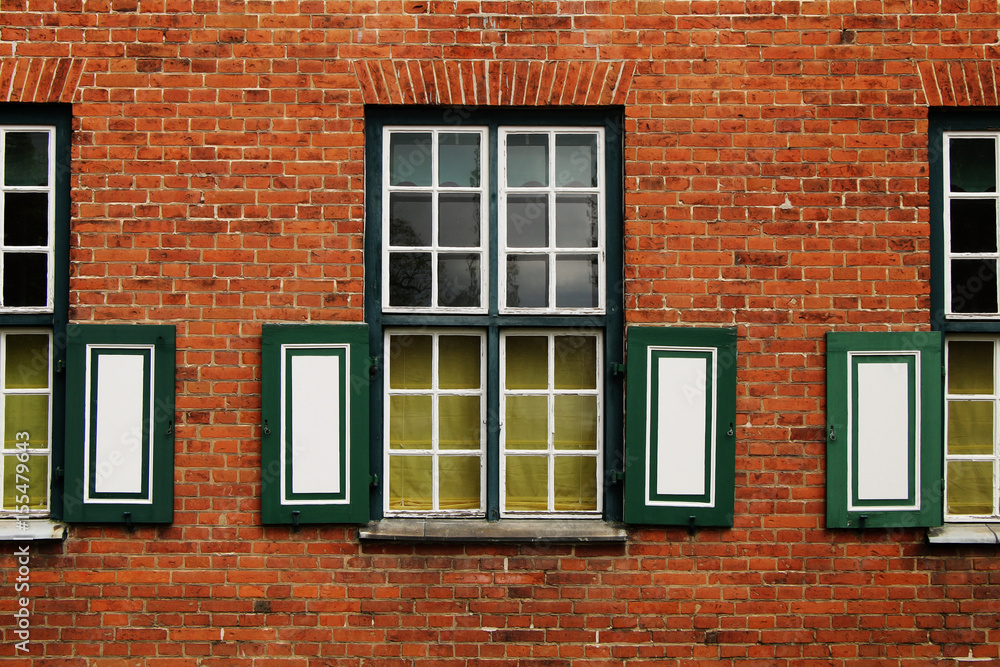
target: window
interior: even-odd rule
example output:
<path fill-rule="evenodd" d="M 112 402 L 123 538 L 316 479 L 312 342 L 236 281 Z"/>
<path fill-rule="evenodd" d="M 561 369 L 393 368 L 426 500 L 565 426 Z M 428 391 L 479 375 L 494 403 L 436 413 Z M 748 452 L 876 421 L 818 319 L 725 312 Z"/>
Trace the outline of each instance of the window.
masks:
<path fill-rule="evenodd" d="M 2 470 L 2 501 L 0 518 L 48 518 L 59 501 L 58 489 L 53 489 L 53 462 L 62 432 L 62 380 L 55 366 L 66 357 L 59 344 L 65 327 L 67 283 L 68 178 L 66 172 L 69 125 L 65 107 L 6 105 L 0 108 L 0 421 L 3 427 Z"/>
<path fill-rule="evenodd" d="M 481 113 L 461 119 L 456 111 L 429 111 L 406 115 L 376 114 L 369 130 L 369 158 L 381 167 L 370 184 L 367 269 L 379 267 L 380 282 L 367 294 L 372 354 L 382 369 L 375 379 L 382 417 L 373 431 L 376 476 L 382 479 L 373 515 L 389 517 L 596 517 L 620 513 L 621 502 L 609 491 L 618 484 L 607 474 L 615 462 L 607 443 L 621 456 L 621 383 L 608 380 L 607 363 L 622 361 L 621 282 L 607 277 L 621 275 L 621 210 L 620 141 L 613 117 L 603 113 L 523 114 L 523 122 L 512 124 L 515 114 Z"/>
<path fill-rule="evenodd" d="M 932 242 L 934 269 L 932 284 L 933 325 L 944 334 L 944 391 L 943 458 L 944 462 L 943 517 L 947 523 L 1000 522 L 1000 431 L 997 427 L 997 346 L 1000 341 L 1000 282 L 997 277 L 1000 250 L 998 230 L 1000 203 L 1000 115 L 994 110 L 963 110 L 933 110 L 930 127 Z"/>

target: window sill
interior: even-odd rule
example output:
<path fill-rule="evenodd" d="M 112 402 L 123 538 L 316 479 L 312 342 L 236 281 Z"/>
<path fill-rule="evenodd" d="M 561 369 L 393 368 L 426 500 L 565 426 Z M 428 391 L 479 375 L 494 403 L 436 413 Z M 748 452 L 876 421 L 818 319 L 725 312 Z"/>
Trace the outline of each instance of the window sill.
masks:
<path fill-rule="evenodd" d="M 67 527 L 65 523 L 58 522 L 47 519 L 0 519 L 0 541 L 61 540 L 65 539 Z"/>
<path fill-rule="evenodd" d="M 1000 524 L 978 523 L 953 523 L 934 528 L 930 528 L 928 532 L 928 541 L 933 544 L 1000 544 Z"/>
<path fill-rule="evenodd" d="M 359 536 L 362 540 L 435 542 L 535 543 L 624 543 L 628 536 L 627 530 L 622 524 L 607 523 L 597 519 L 567 519 L 562 521 L 549 519 L 512 519 L 490 522 L 480 519 L 411 519 L 393 518 L 369 523 L 360 529 Z"/>

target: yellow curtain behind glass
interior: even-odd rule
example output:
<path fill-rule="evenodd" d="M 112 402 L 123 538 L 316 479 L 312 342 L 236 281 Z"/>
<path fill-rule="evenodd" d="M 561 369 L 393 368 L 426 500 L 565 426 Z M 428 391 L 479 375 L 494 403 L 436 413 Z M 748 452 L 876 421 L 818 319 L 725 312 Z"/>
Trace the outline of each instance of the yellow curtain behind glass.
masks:
<path fill-rule="evenodd" d="M 447 510 L 477 509 L 481 506 L 480 497 L 481 461 L 480 457 L 464 456 L 441 456 L 439 460 L 439 499 L 440 509 Z"/>
<path fill-rule="evenodd" d="M 38 449 L 45 449 L 48 445 L 48 395 L 7 395 L 4 400 L 4 449 L 17 449 L 17 433 L 28 433 L 27 440 L 21 439 L 28 443 L 29 448 Z"/>
<path fill-rule="evenodd" d="M 992 401 L 963 401 L 951 400 L 947 402 L 948 416 L 948 435 L 947 452 L 951 455 L 992 455 L 994 447 L 994 418 Z"/>
<path fill-rule="evenodd" d="M 554 342 L 554 385 L 556 389 L 596 389 L 596 338 L 592 336 L 556 336 Z"/>
<path fill-rule="evenodd" d="M 994 486 L 992 461 L 950 461 L 947 465 L 948 491 L 947 495 L 948 513 L 963 515 L 990 515 L 993 511 L 993 503 Z"/>
<path fill-rule="evenodd" d="M 20 473 L 21 477 L 19 480 L 17 469 L 20 462 L 15 454 L 3 455 L 4 475 L 3 510 L 19 510 L 24 503 L 16 502 L 21 495 L 28 495 L 27 505 L 32 510 L 47 510 L 47 493 L 48 481 L 47 477 L 48 459 L 47 455 L 29 456 L 26 464 L 27 470 Z"/>
<path fill-rule="evenodd" d="M 597 486 L 596 469 L 597 461 L 595 457 L 560 456 L 555 458 L 554 479 L 555 505 L 554 509 L 558 511 L 592 511 L 597 509 Z"/>
<path fill-rule="evenodd" d="M 8 334 L 6 338 L 5 389 L 43 389 L 48 387 L 48 334 Z"/>
<path fill-rule="evenodd" d="M 952 341 L 948 343 L 948 393 L 955 394 L 994 394 L 993 369 L 993 357 L 994 345 L 992 341 Z"/>
<path fill-rule="evenodd" d="M 547 511 L 547 487 L 548 481 L 547 458 L 542 456 L 507 456 L 506 461 L 506 484 L 506 511 Z"/>

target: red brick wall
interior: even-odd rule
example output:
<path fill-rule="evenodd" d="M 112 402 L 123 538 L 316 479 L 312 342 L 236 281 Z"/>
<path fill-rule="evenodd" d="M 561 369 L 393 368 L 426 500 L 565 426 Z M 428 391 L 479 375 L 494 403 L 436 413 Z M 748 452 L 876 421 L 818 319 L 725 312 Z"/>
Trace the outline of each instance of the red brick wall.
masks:
<path fill-rule="evenodd" d="M 735 662 L 764 665 L 928 665 L 973 657 L 1000 663 L 1000 564 L 996 547 L 929 546 L 922 531 L 837 531 L 824 529 L 824 332 L 928 328 L 927 106 L 998 104 L 1000 20 L 996 0 L 438 2 L 434 1 L 0 0 L 0 101 L 72 101 L 74 114 L 71 320 L 172 323 L 179 329 L 175 524 L 164 528 L 72 527 L 65 543 L 32 545 L 32 640 L 33 664 L 132 666 L 327 665 L 519 665 L 537 667 Z M 362 319 L 363 131 L 365 103 L 568 105 L 621 104 L 625 118 L 627 321 L 732 325 L 739 329 L 736 521 L 733 530 L 634 529 L 624 547 L 360 545 L 352 528 L 261 528 L 259 414 L 261 323 Z M 0 655 L 13 656 L 15 544 L 0 545 Z"/>

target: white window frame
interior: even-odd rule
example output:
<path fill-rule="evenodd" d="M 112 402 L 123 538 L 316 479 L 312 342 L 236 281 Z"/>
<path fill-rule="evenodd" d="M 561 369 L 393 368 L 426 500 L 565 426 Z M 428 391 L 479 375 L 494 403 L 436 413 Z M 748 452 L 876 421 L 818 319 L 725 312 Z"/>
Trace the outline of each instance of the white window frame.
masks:
<path fill-rule="evenodd" d="M 499 252 L 498 291 L 499 311 L 504 314 L 603 314 L 606 309 L 606 224 L 605 215 L 606 185 L 605 180 L 604 127 L 565 127 L 527 126 L 523 127 L 500 127 L 498 133 L 498 240 Z M 595 194 L 598 200 L 597 246 L 585 248 L 561 248 L 556 246 L 556 200 L 559 195 L 582 195 Z M 598 306 L 591 308 L 558 308 L 556 300 L 557 277 L 556 260 L 561 255 L 598 256 Z M 507 306 L 507 261 L 508 255 L 534 255 L 548 257 L 548 308 L 526 308 Z M 526 187 L 509 187 L 507 173 L 507 141 L 508 135 L 534 134 L 549 137 L 548 186 Z M 549 213 L 547 246 L 526 248 L 508 246 L 507 203 L 508 195 L 533 195 L 547 197 Z M 556 171 L 556 137 L 563 135 L 596 135 L 597 186 L 557 186 Z"/>
<path fill-rule="evenodd" d="M 499 404 L 500 426 L 500 515 L 504 518 L 560 517 L 571 518 L 591 518 L 601 516 L 603 509 L 603 497 L 604 419 L 602 410 L 604 389 L 603 364 L 604 336 L 601 329 L 557 328 L 542 329 L 522 328 L 507 329 L 500 332 L 500 357 L 499 361 L 500 393 Z M 595 396 L 597 401 L 596 448 L 591 453 L 578 450 L 556 450 L 554 439 L 555 418 L 554 411 L 555 397 L 562 395 Z M 547 512 L 507 510 L 506 465 L 508 456 L 545 456 L 547 460 Z M 545 396 L 548 400 L 548 422 L 547 445 L 545 450 L 514 449 L 508 450 L 506 446 L 507 430 L 505 422 L 507 397 L 512 395 L 525 396 Z M 595 338 L 596 360 L 596 385 L 593 390 L 581 389 L 558 389 L 554 387 L 554 342 L 557 336 L 591 336 Z M 596 508 L 591 511 L 554 510 L 555 472 L 554 462 L 557 457 L 596 458 Z M 519 389 L 510 390 L 506 389 L 506 342 L 508 338 L 519 336 L 536 337 L 543 336 L 547 337 L 547 370 L 548 388 L 535 390 Z"/>

